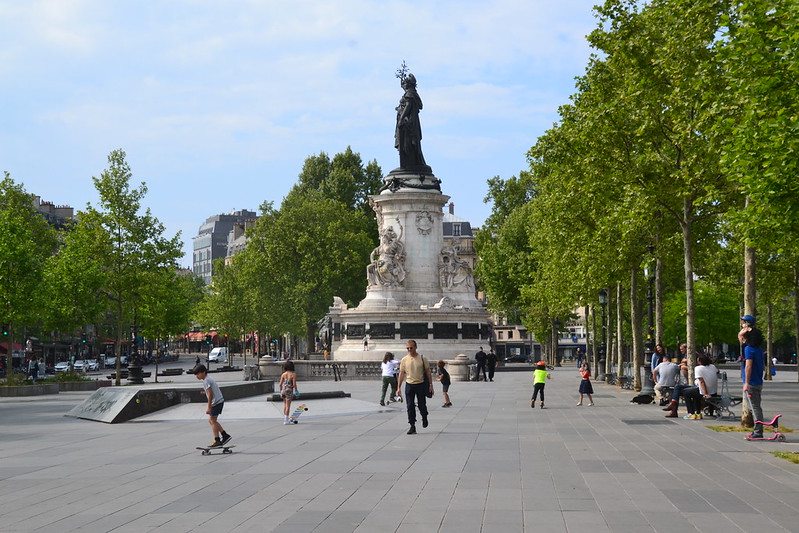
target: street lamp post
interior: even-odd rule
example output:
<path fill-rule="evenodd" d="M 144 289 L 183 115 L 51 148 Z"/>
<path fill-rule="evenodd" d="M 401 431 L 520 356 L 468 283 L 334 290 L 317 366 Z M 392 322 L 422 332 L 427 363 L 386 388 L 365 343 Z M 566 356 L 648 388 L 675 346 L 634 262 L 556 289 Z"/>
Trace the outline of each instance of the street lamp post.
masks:
<path fill-rule="evenodd" d="M 560 321 L 556 318 L 553 322 L 553 360 L 552 362 L 554 366 L 560 367 L 561 365 L 560 359 L 558 351 L 559 345 L 560 325 Z"/>
<path fill-rule="evenodd" d="M 607 299 L 607 290 L 603 288 L 599 291 L 598 298 L 602 310 L 601 317 L 601 344 L 599 354 L 599 363 L 602 373 L 597 379 L 608 381 L 606 350 L 606 307 L 608 302 Z"/>
<path fill-rule="evenodd" d="M 647 394 L 652 396 L 653 400 L 655 393 L 653 380 L 651 370 L 655 344 L 654 339 L 654 304 L 653 285 L 655 278 L 654 253 L 654 246 L 650 245 L 647 248 L 649 255 L 650 264 L 645 267 L 644 271 L 648 284 L 647 289 L 648 319 L 647 338 L 645 350 L 644 380 L 642 389 L 639 396 Z"/>
<path fill-rule="evenodd" d="M 128 380 L 130 384 L 142 384 L 144 383 L 141 363 L 138 352 L 137 333 L 138 331 L 136 314 L 134 314 L 134 322 L 131 326 L 131 337 L 130 360 L 128 368 Z"/>

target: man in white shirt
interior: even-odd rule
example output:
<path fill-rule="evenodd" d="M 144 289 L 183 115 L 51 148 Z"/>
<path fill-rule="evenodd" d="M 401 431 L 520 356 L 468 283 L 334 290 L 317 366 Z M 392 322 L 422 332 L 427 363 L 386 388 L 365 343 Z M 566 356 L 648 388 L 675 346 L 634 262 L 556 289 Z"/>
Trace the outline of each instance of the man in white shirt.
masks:
<path fill-rule="evenodd" d="M 684 390 L 683 393 L 688 413 L 684 418 L 697 419 L 702 419 L 701 411 L 702 405 L 702 398 L 708 398 L 713 395 L 717 395 L 718 377 L 718 369 L 710 362 L 710 358 L 707 355 L 703 354 L 698 357 L 700 365 L 694 369 L 695 381 L 694 379 L 695 386 Z"/>

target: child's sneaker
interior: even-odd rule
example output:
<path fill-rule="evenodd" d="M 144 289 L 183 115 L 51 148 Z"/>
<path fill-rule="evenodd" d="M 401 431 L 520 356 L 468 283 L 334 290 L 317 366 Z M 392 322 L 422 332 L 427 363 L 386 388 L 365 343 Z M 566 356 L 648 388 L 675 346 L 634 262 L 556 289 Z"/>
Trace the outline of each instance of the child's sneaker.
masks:
<path fill-rule="evenodd" d="M 535 408 L 535 401 L 533 400 L 531 400 L 531 408 Z"/>
<path fill-rule="evenodd" d="M 540 408 L 542 409 L 546 409 L 545 408 L 543 400 L 540 404 Z"/>
<path fill-rule="evenodd" d="M 228 443 L 232 438 L 229 434 L 224 434 L 223 436 L 222 434 L 221 445 L 224 445 Z"/>
<path fill-rule="evenodd" d="M 213 448 L 216 447 L 220 447 L 222 446 L 222 442 L 217 438 L 208 446 Z"/>

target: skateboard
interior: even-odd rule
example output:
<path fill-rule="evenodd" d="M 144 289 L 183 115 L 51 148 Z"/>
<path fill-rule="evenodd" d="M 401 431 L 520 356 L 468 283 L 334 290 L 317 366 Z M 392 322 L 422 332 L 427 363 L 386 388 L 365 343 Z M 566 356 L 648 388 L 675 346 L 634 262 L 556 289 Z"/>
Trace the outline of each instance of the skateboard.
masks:
<path fill-rule="evenodd" d="M 233 453 L 232 449 L 236 445 L 224 445 L 226 446 L 206 447 L 197 447 L 195 448 L 202 451 L 201 455 L 211 455 L 213 450 L 221 450 L 221 454 L 229 454 Z"/>
<path fill-rule="evenodd" d="M 298 419 L 303 412 L 308 410 L 307 404 L 302 404 L 295 408 L 292 414 L 290 415 L 289 420 L 291 423 L 296 424 L 298 423 Z"/>
<path fill-rule="evenodd" d="M 787 439 L 783 434 L 779 432 L 779 420 L 783 414 L 778 414 L 768 424 L 762 421 L 756 420 L 755 423 L 760 423 L 762 427 L 773 427 L 773 435 L 770 437 L 752 437 L 752 434 L 747 434 L 744 438 L 749 441 L 757 441 L 761 440 L 768 441 L 773 441 L 775 440 L 783 442 Z M 753 412 L 750 395 L 746 392 L 744 396 L 747 402 L 750 412 Z"/>

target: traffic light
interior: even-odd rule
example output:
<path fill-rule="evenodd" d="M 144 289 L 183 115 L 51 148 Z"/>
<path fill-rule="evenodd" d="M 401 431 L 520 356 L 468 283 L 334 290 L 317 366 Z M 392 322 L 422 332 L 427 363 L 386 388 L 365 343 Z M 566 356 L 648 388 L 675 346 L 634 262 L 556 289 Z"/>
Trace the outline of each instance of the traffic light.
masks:
<path fill-rule="evenodd" d="M 2 327 L 2 335 L 3 337 L 7 337 L 9 334 L 9 325 L 7 324 L 3 324 Z"/>
<path fill-rule="evenodd" d="M 212 336 L 209 334 L 208 333 L 205 337 L 205 343 L 209 345 L 210 345 L 212 340 Z"/>
<path fill-rule="evenodd" d="M 81 343 L 84 344 L 87 342 L 87 337 L 86 333 L 82 333 L 81 339 Z"/>

